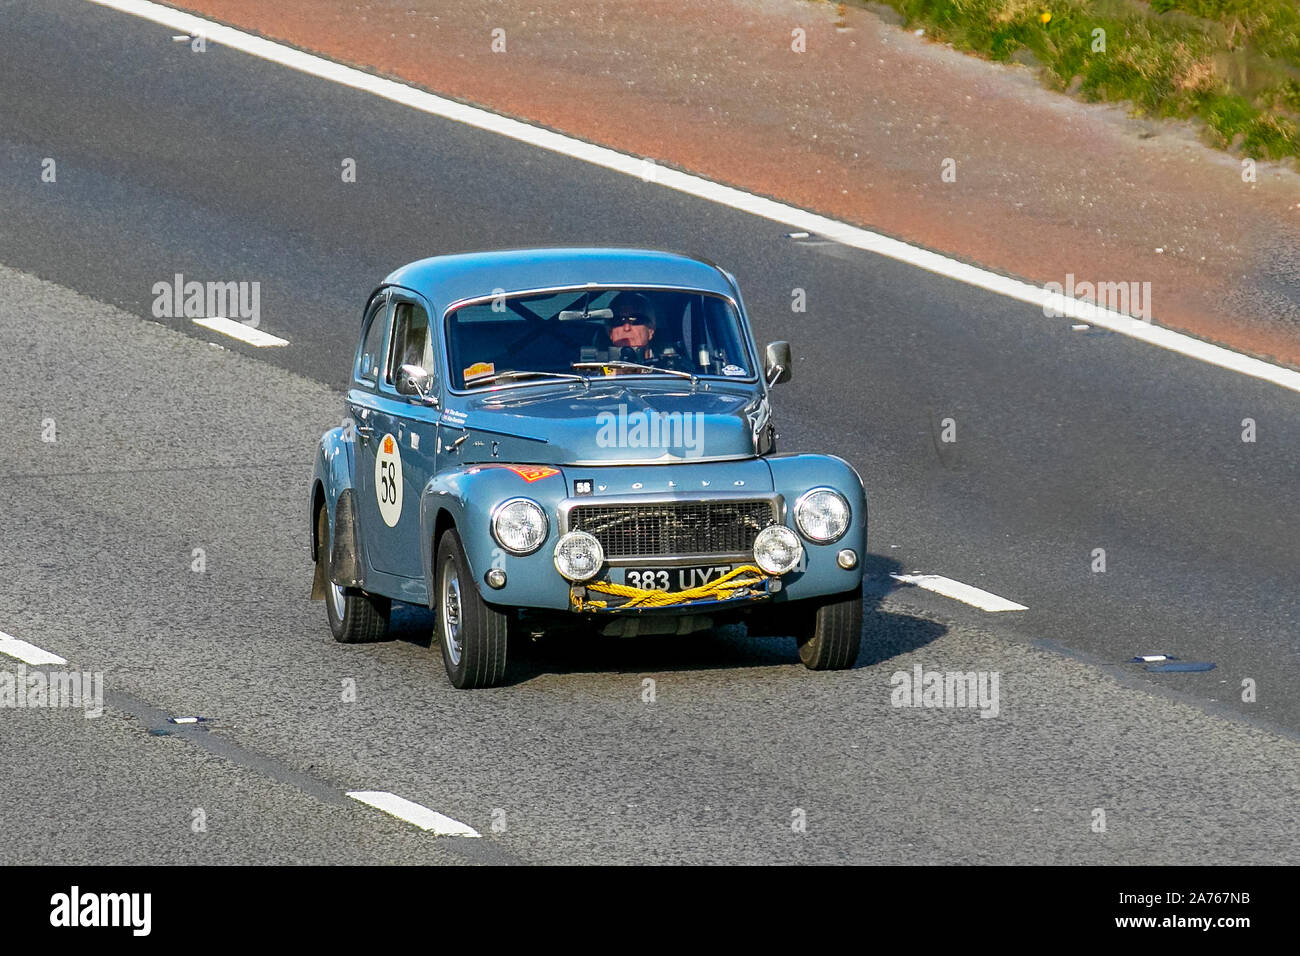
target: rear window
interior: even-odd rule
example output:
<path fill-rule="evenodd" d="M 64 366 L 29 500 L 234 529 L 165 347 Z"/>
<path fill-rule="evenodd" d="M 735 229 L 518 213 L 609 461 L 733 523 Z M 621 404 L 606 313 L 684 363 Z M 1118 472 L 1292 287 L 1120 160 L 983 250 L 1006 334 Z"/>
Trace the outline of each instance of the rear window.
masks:
<path fill-rule="evenodd" d="M 387 326 L 387 304 L 382 301 L 372 309 L 357 366 L 356 378 L 373 385 L 377 384 L 379 371 L 382 362 Z"/>

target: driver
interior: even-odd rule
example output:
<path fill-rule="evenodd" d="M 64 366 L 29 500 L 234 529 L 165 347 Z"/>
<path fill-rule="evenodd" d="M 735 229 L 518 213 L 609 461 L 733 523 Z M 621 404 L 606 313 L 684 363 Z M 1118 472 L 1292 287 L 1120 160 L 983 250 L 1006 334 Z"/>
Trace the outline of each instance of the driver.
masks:
<path fill-rule="evenodd" d="M 607 321 L 607 330 L 611 345 L 611 352 L 618 348 L 620 360 L 644 363 L 654 360 L 655 355 L 650 345 L 656 330 L 656 320 L 649 299 L 641 293 L 626 291 L 617 294 L 612 300 L 610 306 L 614 316 Z"/>

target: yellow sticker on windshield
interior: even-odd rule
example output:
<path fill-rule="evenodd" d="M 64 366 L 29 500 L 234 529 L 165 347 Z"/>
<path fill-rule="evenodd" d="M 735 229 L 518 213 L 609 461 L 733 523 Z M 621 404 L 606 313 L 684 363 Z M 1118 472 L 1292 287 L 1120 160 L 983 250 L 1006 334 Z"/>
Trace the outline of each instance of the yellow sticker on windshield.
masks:
<path fill-rule="evenodd" d="M 463 374 L 464 380 L 467 385 L 475 380 L 489 377 L 495 374 L 494 363 L 479 362 L 471 365 L 463 370 Z"/>

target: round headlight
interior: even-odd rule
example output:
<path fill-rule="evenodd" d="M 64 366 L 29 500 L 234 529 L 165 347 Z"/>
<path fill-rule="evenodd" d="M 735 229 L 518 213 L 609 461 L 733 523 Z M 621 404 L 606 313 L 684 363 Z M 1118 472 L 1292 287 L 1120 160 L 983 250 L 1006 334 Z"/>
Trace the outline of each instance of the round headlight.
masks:
<path fill-rule="evenodd" d="M 810 540 L 819 543 L 830 543 L 842 536 L 848 528 L 850 520 L 850 510 L 846 499 L 837 492 L 827 488 L 810 490 L 798 500 L 795 506 L 795 521 L 802 534 Z"/>
<path fill-rule="evenodd" d="M 541 547 L 547 535 L 548 524 L 545 512 L 536 502 L 523 498 L 515 498 L 502 503 L 493 512 L 491 523 L 493 538 L 506 550 L 517 555 L 531 554 Z"/>
<path fill-rule="evenodd" d="M 555 548 L 554 563 L 557 570 L 568 580 L 578 582 L 587 580 L 596 575 L 604 563 L 603 549 L 599 541 L 592 535 L 583 531 L 571 531 L 561 536 Z"/>
<path fill-rule="evenodd" d="M 799 564 L 803 554 L 802 546 L 794 532 L 785 526 L 774 525 L 765 528 L 757 535 L 753 547 L 756 562 L 760 568 L 768 574 L 779 575 L 786 573 Z"/>

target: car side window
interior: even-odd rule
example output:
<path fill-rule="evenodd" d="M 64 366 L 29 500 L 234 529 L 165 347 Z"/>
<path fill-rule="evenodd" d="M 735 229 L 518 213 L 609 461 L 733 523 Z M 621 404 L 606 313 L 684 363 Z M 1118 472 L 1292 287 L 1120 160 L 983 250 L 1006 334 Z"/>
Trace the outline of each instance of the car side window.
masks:
<path fill-rule="evenodd" d="M 409 301 L 396 301 L 394 310 L 393 334 L 386 377 L 387 384 L 395 385 L 398 370 L 405 364 L 417 366 L 431 372 L 434 368 L 428 316 L 422 306 Z"/>
<path fill-rule="evenodd" d="M 373 385 L 377 383 L 383 356 L 383 347 L 386 339 L 388 307 L 385 300 L 381 300 L 376 306 L 372 307 L 355 378 Z"/>

